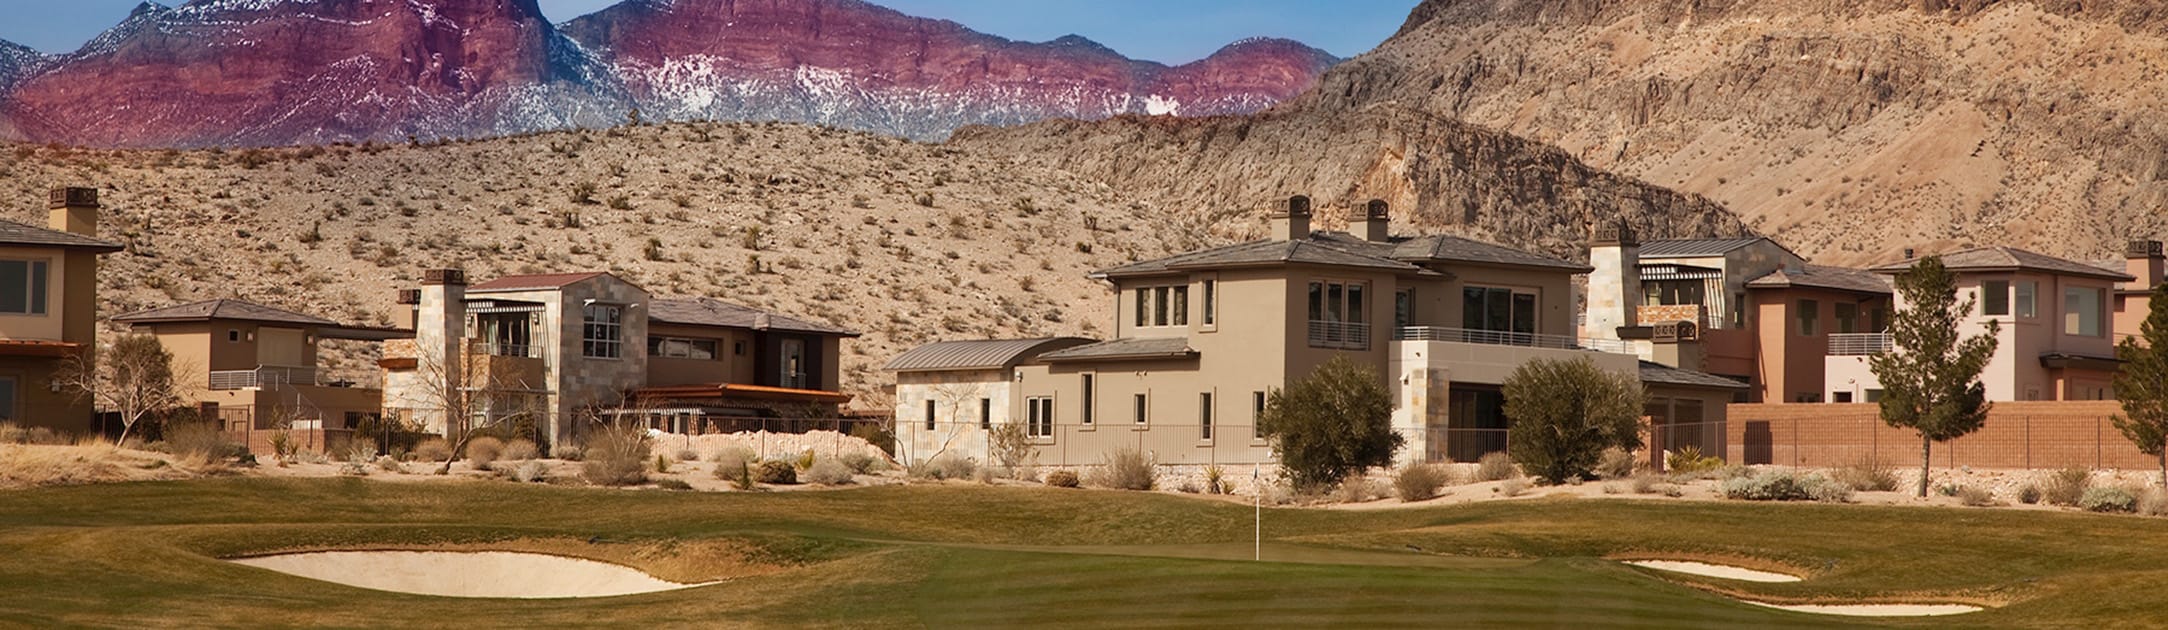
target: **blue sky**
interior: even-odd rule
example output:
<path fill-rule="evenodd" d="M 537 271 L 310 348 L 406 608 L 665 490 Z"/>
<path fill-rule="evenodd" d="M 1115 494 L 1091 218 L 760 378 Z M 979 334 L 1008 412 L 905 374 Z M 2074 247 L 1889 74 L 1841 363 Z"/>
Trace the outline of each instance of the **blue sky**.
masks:
<path fill-rule="evenodd" d="M 1397 29 L 1417 0 L 874 0 L 878 3 L 912 15 L 954 20 L 976 30 L 1018 40 L 1043 41 L 1072 33 L 1083 35 L 1132 57 L 1177 64 L 1204 57 L 1224 44 L 1249 36 L 1275 36 L 1296 39 L 1343 57 L 1367 51 Z M 139 0 L 0 0 L 0 38 L 49 52 L 68 52 L 123 18 Z M 544 12 L 552 21 L 563 21 L 614 4 L 616 0 L 539 0 Z"/>

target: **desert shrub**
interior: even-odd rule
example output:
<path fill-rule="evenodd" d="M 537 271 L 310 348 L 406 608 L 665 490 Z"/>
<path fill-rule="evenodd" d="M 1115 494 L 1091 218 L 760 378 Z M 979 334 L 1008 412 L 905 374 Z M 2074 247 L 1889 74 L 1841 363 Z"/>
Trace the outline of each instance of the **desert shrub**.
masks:
<path fill-rule="evenodd" d="M 1955 497 L 1959 494 L 1961 487 L 1953 483 L 1944 483 L 1933 488 L 1938 495 L 1949 497 Z"/>
<path fill-rule="evenodd" d="M 802 452 L 796 457 L 788 461 L 799 470 L 804 470 L 810 468 L 815 462 L 817 458 L 814 452 L 809 449 Z"/>
<path fill-rule="evenodd" d="M 922 462 L 909 471 L 912 477 L 937 480 L 963 480 L 973 478 L 978 467 L 975 461 L 968 458 L 952 454 L 943 454 Z"/>
<path fill-rule="evenodd" d="M 1388 466 L 1405 439 L 1390 426 L 1393 402 L 1376 370 L 1342 355 L 1336 355 L 1302 378 L 1270 394 L 1259 421 L 1259 430 L 1270 439 L 1288 479 L 1298 486 L 1323 489 L 1373 466 Z"/>
<path fill-rule="evenodd" d="M 759 461 L 759 457 L 750 449 L 740 446 L 733 446 L 724 448 L 713 453 L 711 459 L 717 466 L 717 470 L 732 469 L 749 466 Z"/>
<path fill-rule="evenodd" d="M 807 482 L 822 485 L 845 485 L 853 482 L 853 474 L 849 468 L 833 458 L 819 460 L 807 469 L 804 476 Z"/>
<path fill-rule="evenodd" d="M 1498 489 L 1503 496 L 1510 497 L 1515 497 L 1525 493 L 1529 489 L 1530 485 L 1528 481 L 1525 477 L 1515 477 L 1502 482 Z"/>
<path fill-rule="evenodd" d="M 991 459 L 1005 470 L 1014 471 L 1023 466 L 1034 457 L 1036 450 L 1032 444 L 1023 424 L 1018 422 L 1007 422 L 996 426 L 987 434 L 988 446 Z"/>
<path fill-rule="evenodd" d="M 716 478 L 729 481 L 735 489 L 742 491 L 756 490 L 758 486 L 753 477 L 753 462 L 748 460 L 736 460 L 726 463 L 718 463 L 713 473 Z"/>
<path fill-rule="evenodd" d="M 2149 488 L 2137 496 L 2136 509 L 2139 514 L 2150 516 L 2168 516 L 2168 491 L 2161 488 Z"/>
<path fill-rule="evenodd" d="M 1677 450 L 1666 453 L 1665 458 L 1666 470 L 1674 474 L 1693 474 L 1721 468 L 1725 465 L 1721 458 L 1704 455 L 1696 445 L 1687 445 Z"/>
<path fill-rule="evenodd" d="M 291 460 L 294 453 L 294 447 L 290 431 L 280 430 L 272 433 L 268 440 L 274 452 L 274 456 L 282 465 Z"/>
<path fill-rule="evenodd" d="M 559 459 L 571 462 L 581 462 L 585 460 L 587 450 L 581 446 L 569 445 L 561 445 L 551 450 L 552 454 Z"/>
<path fill-rule="evenodd" d="M 1515 477 L 1519 474 L 1510 455 L 1504 452 L 1493 452 L 1482 455 L 1477 462 L 1476 478 L 1481 481 L 1497 481 Z"/>
<path fill-rule="evenodd" d="M 246 448 L 230 442 L 218 425 L 212 422 L 195 421 L 172 422 L 165 429 L 165 441 L 168 452 L 179 458 L 202 464 L 212 464 L 224 461 L 239 454 L 246 454 Z M 31 443 L 37 443 L 36 429 L 32 429 Z"/>
<path fill-rule="evenodd" d="M 1655 474 L 1643 473 L 1631 477 L 1630 488 L 1634 494 L 1653 494 L 1658 492 L 1660 487 L 1663 483 L 1664 478 Z"/>
<path fill-rule="evenodd" d="M 886 462 L 869 454 L 861 452 L 845 452 L 837 458 L 845 467 L 855 474 L 869 474 L 886 469 Z"/>
<path fill-rule="evenodd" d="M 1044 484 L 1051 487 L 1066 488 L 1078 488 L 1081 484 L 1081 480 L 1075 472 L 1067 470 L 1057 470 L 1045 474 Z"/>
<path fill-rule="evenodd" d="M 2018 493 L 2018 498 L 2021 503 L 2028 504 L 2036 504 L 2042 500 L 2042 492 L 2039 487 L 2033 484 L 2027 484 L 2020 489 Z"/>
<path fill-rule="evenodd" d="M 1851 488 L 1818 475 L 1801 476 L 1788 471 L 1766 471 L 1753 476 L 1728 479 L 1721 486 L 1721 494 L 1728 499 L 1766 501 L 1780 501 L 1811 500 L 1829 502 L 1845 502 L 1851 498 Z"/>
<path fill-rule="evenodd" d="M 1975 507 L 1984 507 L 1996 505 L 1996 501 L 1992 492 L 1984 488 L 1973 486 L 1964 486 L 1958 490 L 1957 495 L 1963 505 Z"/>
<path fill-rule="evenodd" d="M 1225 472 L 1221 467 L 1215 464 L 1206 466 L 1203 470 L 1205 478 L 1205 486 L 1204 491 L 1211 494 L 1232 494 L 1232 485 L 1225 477 Z"/>
<path fill-rule="evenodd" d="M 1898 484 L 1898 479 L 1893 468 L 1872 457 L 1867 457 L 1854 464 L 1830 471 L 1830 478 L 1834 481 L 1845 485 L 1856 491 L 1877 491 L 1881 492 L 1896 491 Z"/>
<path fill-rule="evenodd" d="M 442 438 L 433 437 L 418 443 L 411 452 L 412 456 L 417 460 L 427 462 L 440 462 L 452 457 L 452 450 L 450 444 Z"/>
<path fill-rule="evenodd" d="M 2090 487 L 2092 476 L 2090 471 L 2082 468 L 2066 468 L 2050 474 L 2041 486 L 2042 500 L 2052 505 L 2076 506 Z"/>
<path fill-rule="evenodd" d="M 2137 498 L 2127 489 L 2116 486 L 2093 486 L 2086 489 L 2076 504 L 2082 509 L 2094 512 L 2134 512 L 2137 507 Z"/>
<path fill-rule="evenodd" d="M 1623 479 L 1633 475 L 1637 467 L 1637 461 L 1631 452 L 1616 447 L 1604 450 L 1595 468 L 1597 475 L 1606 479 Z"/>
<path fill-rule="evenodd" d="M 629 425 L 608 427 L 595 432 L 585 444 L 582 476 L 591 484 L 608 486 L 639 485 L 647 480 L 651 444 L 645 432 Z"/>
<path fill-rule="evenodd" d="M 766 484 L 785 485 L 798 483 L 797 476 L 797 469 L 792 462 L 780 460 L 767 460 L 751 468 L 754 481 Z"/>
<path fill-rule="evenodd" d="M 46 427 L 32 427 L 27 431 L 25 443 L 39 445 L 68 445 L 71 441 L 68 436 Z"/>
<path fill-rule="evenodd" d="M 689 448 L 680 448 L 673 454 L 676 460 L 682 462 L 695 462 L 700 460 L 699 454 L 696 450 Z"/>
<path fill-rule="evenodd" d="M 997 477 L 993 467 L 981 467 L 974 471 L 973 476 L 973 480 L 983 484 L 992 484 Z"/>
<path fill-rule="evenodd" d="M 536 459 L 540 453 L 535 442 L 525 439 L 514 439 L 504 443 L 501 455 L 502 459 L 513 461 L 522 461 Z"/>
<path fill-rule="evenodd" d="M 497 438 L 489 436 L 479 436 L 470 440 L 466 447 L 466 455 L 469 465 L 478 470 L 486 470 L 490 465 L 501 457 L 505 450 L 505 445 L 503 441 Z"/>
<path fill-rule="evenodd" d="M 28 442 L 28 429 L 11 422 L 0 422 L 0 444 L 23 444 Z"/>
<path fill-rule="evenodd" d="M 1629 451 L 1642 447 L 1640 428 L 1645 406 L 1642 386 L 1635 375 L 1604 370 L 1587 358 L 1568 360 L 1537 359 L 1521 364 L 1502 383 L 1503 411 L 1509 423 L 1507 449 L 1528 474 L 1554 484 L 1589 478 L 1608 448 Z"/>
<path fill-rule="evenodd" d="M 679 491 L 685 491 L 694 489 L 688 482 L 679 479 L 671 478 L 664 478 L 656 481 L 655 485 L 660 488 L 668 490 Z"/>
<path fill-rule="evenodd" d="M 381 470 L 397 474 L 403 474 L 406 472 L 404 464 L 400 462 L 398 458 L 387 455 L 376 457 L 374 464 Z"/>
<path fill-rule="evenodd" d="M 1157 482 L 1157 468 L 1140 450 L 1124 446 L 1104 455 L 1100 466 L 1090 472 L 1088 482 L 1096 486 L 1114 489 L 1139 490 L 1152 490 Z"/>
<path fill-rule="evenodd" d="M 1361 477 L 1355 477 L 1342 480 L 1333 493 L 1332 500 L 1341 503 L 1362 503 L 1379 500 L 1391 494 L 1384 485 L 1374 480 Z"/>
<path fill-rule="evenodd" d="M 1422 463 L 1411 463 L 1398 471 L 1394 478 L 1395 492 L 1402 501 L 1413 502 L 1427 500 L 1438 496 L 1438 490 L 1449 482 L 1446 471 L 1440 467 Z"/>

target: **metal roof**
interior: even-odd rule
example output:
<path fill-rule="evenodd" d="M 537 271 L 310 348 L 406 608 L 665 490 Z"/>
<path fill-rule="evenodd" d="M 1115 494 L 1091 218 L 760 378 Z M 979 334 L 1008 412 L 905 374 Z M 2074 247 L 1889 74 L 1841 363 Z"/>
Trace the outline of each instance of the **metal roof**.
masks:
<path fill-rule="evenodd" d="M 122 251 L 124 247 L 119 244 L 69 232 L 54 230 L 8 220 L 0 220 L 0 244 L 9 245 L 48 246 L 67 248 L 87 249 L 106 253 Z"/>
<path fill-rule="evenodd" d="M 1579 263 L 1485 242 L 1455 236 L 1433 235 L 1414 238 L 1398 243 L 1392 255 L 1396 259 L 1407 261 L 1437 261 L 1560 269 L 1581 273 L 1592 271 L 1592 267 Z"/>
<path fill-rule="evenodd" d="M 603 272 L 583 272 L 577 273 L 537 274 L 503 276 L 468 288 L 468 292 L 515 291 L 559 288 L 573 283 L 607 274 Z"/>
<path fill-rule="evenodd" d="M 902 372 L 1006 369 L 1034 359 L 1043 353 L 1095 343 L 1091 339 L 1075 337 L 1048 337 L 1042 338 L 1003 340 L 966 340 L 937 342 L 910 349 L 892 359 L 884 368 L 889 371 Z"/>
<path fill-rule="evenodd" d="M 1729 378 L 1697 371 L 1681 369 L 1644 360 L 1640 361 L 1639 372 L 1640 380 L 1645 384 L 1654 384 L 1717 389 L 1747 389 L 1748 385 Z"/>
<path fill-rule="evenodd" d="M 234 299 L 216 299 L 192 303 L 138 311 L 113 317 L 111 321 L 134 324 L 230 320 L 296 324 L 312 326 L 339 326 L 337 322 L 247 301 Z"/>
<path fill-rule="evenodd" d="M 1128 360 L 1193 357 L 1199 354 L 1187 345 L 1186 337 L 1165 337 L 1161 338 L 1130 338 L 1118 339 L 1074 347 L 1041 355 L 1040 359 L 1048 362 L 1079 361 Z"/>
<path fill-rule="evenodd" d="M 2121 271 L 2107 269 L 2083 263 L 2014 248 L 1997 246 L 1971 249 L 1940 254 L 1944 265 L 1954 271 L 2042 271 L 2057 274 L 2121 281 L 2134 281 L 2135 277 Z M 1870 271 L 1887 274 L 1896 274 L 1907 270 L 1920 259 L 1916 258 L 1874 267 Z"/>
<path fill-rule="evenodd" d="M 1735 238 L 1718 238 L 1654 240 L 1643 243 L 1639 246 L 1639 256 L 1644 258 L 1655 257 L 1690 257 L 1719 256 L 1766 239 L 1762 237 L 1739 237 Z"/>
<path fill-rule="evenodd" d="M 1888 279 L 1869 270 L 1817 265 L 1805 265 L 1797 271 L 1780 269 L 1749 281 L 1745 285 L 1750 288 L 1788 288 L 1792 287 L 1821 288 L 1884 295 L 1892 294 L 1892 287 Z"/>
<path fill-rule="evenodd" d="M 796 317 L 705 297 L 695 298 L 661 298 L 652 300 L 648 313 L 650 322 L 682 325 L 711 326 L 810 333 L 854 337 L 860 336 L 858 332 Z"/>
<path fill-rule="evenodd" d="M 1184 270 L 1255 264 L 1294 263 L 1391 270 L 1399 272 L 1432 273 L 1417 265 L 1424 262 L 1442 262 L 1548 268 L 1584 273 L 1590 270 L 1586 265 L 1494 244 L 1453 236 L 1398 237 L 1386 242 L 1369 241 L 1343 232 L 1318 231 L 1300 239 L 1253 241 L 1123 265 L 1095 272 L 1094 277 L 1142 275 Z"/>

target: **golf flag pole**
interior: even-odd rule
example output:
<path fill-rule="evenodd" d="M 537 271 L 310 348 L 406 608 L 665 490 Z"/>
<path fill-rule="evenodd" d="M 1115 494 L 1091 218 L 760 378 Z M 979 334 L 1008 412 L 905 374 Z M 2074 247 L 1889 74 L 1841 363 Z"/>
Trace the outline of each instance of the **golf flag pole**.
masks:
<path fill-rule="evenodd" d="M 1253 463 L 1253 495 L 1254 560 L 1261 561 L 1261 499 L 1262 495 L 1261 476 L 1261 464 Z"/>

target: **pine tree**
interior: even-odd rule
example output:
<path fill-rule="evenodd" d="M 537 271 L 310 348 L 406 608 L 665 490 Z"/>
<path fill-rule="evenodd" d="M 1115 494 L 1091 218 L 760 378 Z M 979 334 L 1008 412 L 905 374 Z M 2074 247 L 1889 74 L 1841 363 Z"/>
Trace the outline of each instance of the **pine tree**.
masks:
<path fill-rule="evenodd" d="M 2114 380 L 2114 389 L 2125 414 L 2112 418 L 2116 427 L 2143 452 L 2159 459 L 2164 486 L 2168 484 L 2168 283 L 2153 288 L 2149 303 L 2149 311 L 2138 337 L 2125 338 L 2117 346 L 2117 357 L 2122 364 Z"/>
<path fill-rule="evenodd" d="M 1871 357 L 1870 368 L 1884 388 L 1879 413 L 1889 426 L 1914 429 L 1922 438 L 1922 473 L 1916 490 L 1921 498 L 1927 496 L 1932 443 L 1950 440 L 1974 432 L 1984 425 L 1989 406 L 1979 377 L 1996 348 L 2000 322 L 1988 320 L 1984 333 L 1960 340 L 1958 325 L 1974 309 L 1975 298 L 1958 301 L 1955 277 L 1937 256 L 1927 256 L 1896 277 L 1896 290 L 1907 306 L 1896 314 L 1889 327 L 1895 350 Z"/>

